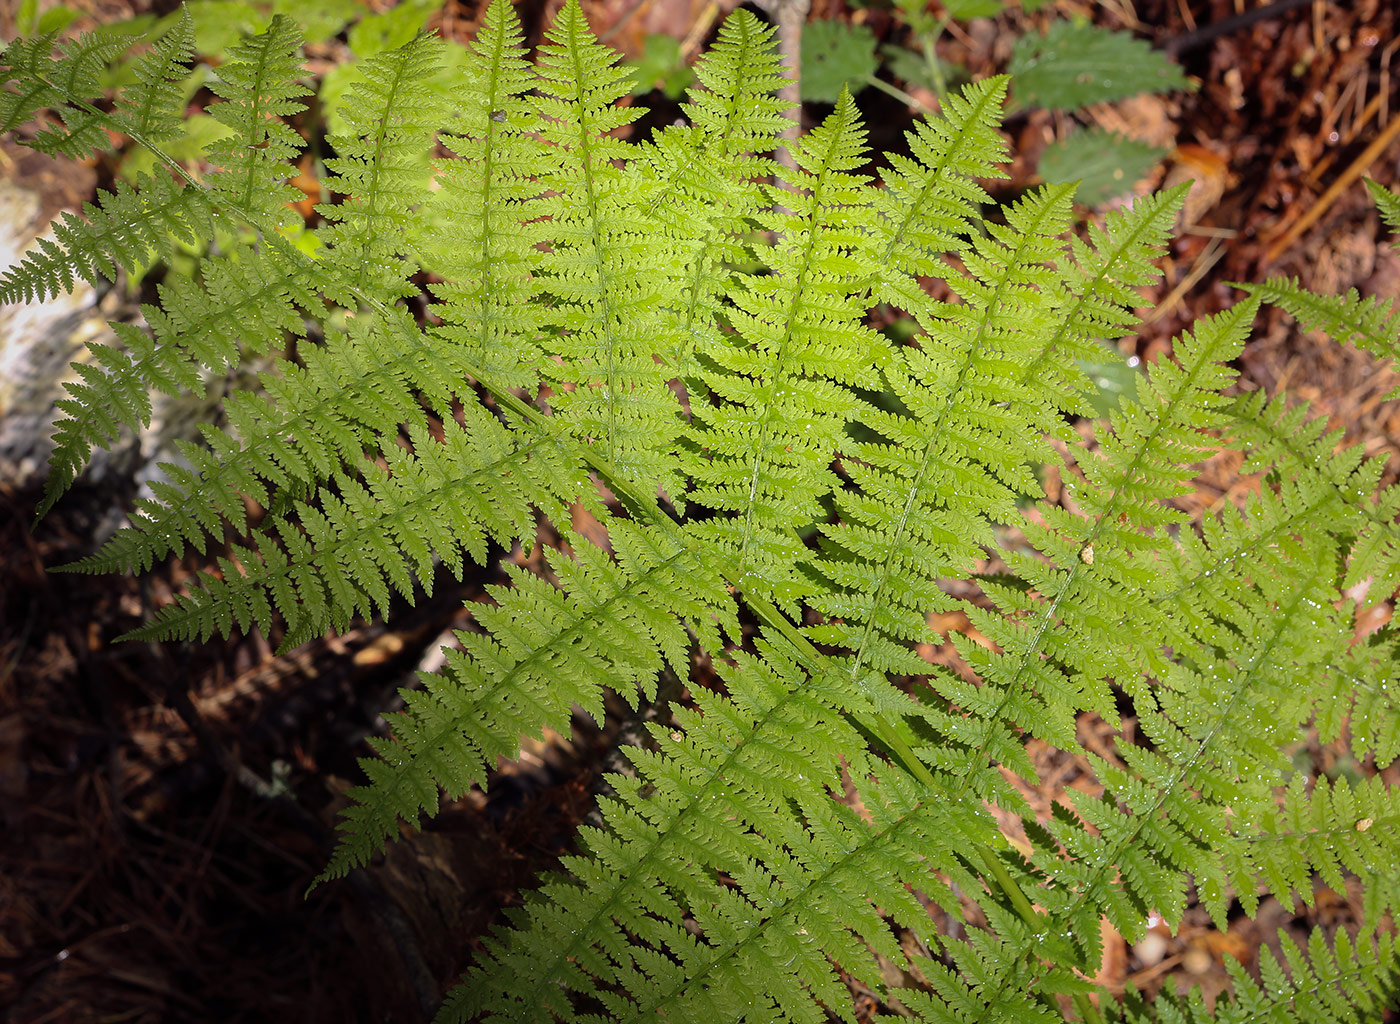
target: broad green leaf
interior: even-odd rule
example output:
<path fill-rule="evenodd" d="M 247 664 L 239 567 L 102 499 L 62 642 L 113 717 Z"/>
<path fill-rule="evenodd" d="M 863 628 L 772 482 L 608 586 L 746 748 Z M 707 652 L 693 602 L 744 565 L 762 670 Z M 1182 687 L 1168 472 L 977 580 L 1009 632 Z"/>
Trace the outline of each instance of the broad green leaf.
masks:
<path fill-rule="evenodd" d="M 1138 140 L 1097 128 L 1074 132 L 1050 145 L 1040 157 L 1039 172 L 1046 182 L 1079 182 L 1077 201 L 1089 206 L 1096 206 L 1114 197 L 1125 193 L 1165 155 L 1166 150 Z"/>
<path fill-rule="evenodd" d="M 1087 397 L 1097 415 L 1105 416 L 1119 408 L 1120 398 L 1125 396 L 1131 401 L 1137 400 L 1139 382 L 1143 377 L 1136 357 L 1126 358 L 1114 347 L 1100 342 L 1100 351 L 1095 358 L 1082 358 L 1076 361 L 1094 387 Z"/>
<path fill-rule="evenodd" d="M 877 67 L 876 42 L 873 32 L 865 25 L 851 25 L 835 20 L 817 20 L 806 25 L 802 33 L 801 54 L 800 94 L 804 101 L 834 103 L 839 99 L 843 85 L 854 94 L 863 88 L 866 78 L 874 73 Z"/>
<path fill-rule="evenodd" d="M 1092 24 L 1063 21 L 1053 24 L 1044 36 L 1027 34 L 1016 41 L 1009 70 L 1014 80 L 1013 92 L 1017 106 L 1069 110 L 1100 102 L 1110 102 L 1142 93 L 1163 93 L 1179 89 L 1190 90 L 1195 88 L 1177 65 L 1147 43 L 1125 32 L 1114 32 Z"/>
<path fill-rule="evenodd" d="M 690 85 L 694 76 L 683 60 L 679 41 L 673 36 L 661 34 L 650 34 L 644 39 L 642 56 L 634 64 L 636 71 L 636 84 L 633 91 L 634 95 L 641 95 L 657 88 L 670 99 L 678 99 Z"/>

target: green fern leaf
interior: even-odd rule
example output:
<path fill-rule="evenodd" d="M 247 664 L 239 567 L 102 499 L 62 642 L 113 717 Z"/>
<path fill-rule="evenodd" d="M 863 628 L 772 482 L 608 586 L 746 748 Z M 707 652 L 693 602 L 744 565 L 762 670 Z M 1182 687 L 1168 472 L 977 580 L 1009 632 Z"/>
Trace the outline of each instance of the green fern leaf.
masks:
<path fill-rule="evenodd" d="M 457 157 L 440 168 L 440 185 L 424 217 L 426 227 L 421 249 L 425 263 L 446 279 L 432 288 L 440 301 L 431 308 L 444 324 L 434 333 L 461 349 L 487 376 L 507 387 L 522 388 L 535 383 L 539 376 L 538 248 L 547 236 L 536 213 L 540 189 L 535 176 L 543 148 L 535 139 L 540 120 L 526 97 L 535 84 L 523 47 L 520 24 L 510 4 L 492 3 L 463 74 L 458 118 L 443 135 L 443 144 Z"/>
<path fill-rule="evenodd" d="M 671 346 L 656 336 L 661 326 L 654 311 L 672 285 L 671 266 L 654 232 L 641 230 L 650 218 L 636 170 L 627 167 L 630 146 L 610 133 L 641 116 L 642 107 L 617 107 L 616 101 L 631 92 L 631 73 L 616 53 L 596 42 L 576 0 L 568 0 L 540 49 L 537 107 L 545 117 L 540 134 L 552 149 L 539 171 L 551 193 L 540 199 L 539 212 L 551 218 L 552 250 L 544 254 L 540 264 L 558 304 L 543 314 L 542 326 L 552 329 L 547 353 L 556 358 L 543 365 L 556 392 L 550 404 L 577 437 L 599 446 L 604 458 L 651 491 L 677 492 L 670 447 L 679 430 L 678 404 L 653 356 Z"/>
<path fill-rule="evenodd" d="M 0 279 L 0 303 L 42 301 L 72 288 L 79 279 L 94 284 L 115 278 L 118 267 L 131 272 L 169 256 L 179 244 L 210 235 L 212 211 L 205 195 L 199 190 L 181 186 L 165 174 L 139 177 L 134 188 L 119 179 L 113 192 L 99 192 L 97 204 L 84 203 L 81 218 L 65 212 L 62 221 L 53 225 L 55 240 L 39 239 L 38 248 Z"/>
<path fill-rule="evenodd" d="M 361 76 L 350 92 L 342 112 L 347 132 L 329 139 L 338 154 L 325 162 L 330 173 L 321 182 L 328 192 L 346 197 L 340 203 L 319 203 L 315 209 L 331 225 L 319 235 L 325 245 L 323 258 L 338 266 L 349 289 L 328 289 L 328 297 L 340 304 L 355 307 L 354 291 L 385 297 L 405 297 L 418 291 L 404 281 L 416 268 L 407 260 L 415 255 L 423 229 L 416 209 L 428 187 L 430 153 L 437 125 L 445 119 L 438 92 L 428 83 L 441 62 L 443 46 L 437 38 L 421 34 L 403 47 L 373 56 L 357 65 Z"/>
<path fill-rule="evenodd" d="M 103 131 L 107 118 L 92 102 L 101 98 L 100 75 L 131 43 L 130 37 L 110 30 L 99 30 L 59 44 L 57 57 L 51 57 L 58 31 L 30 40 L 14 40 L 0 56 L 1 85 L 18 84 L 18 90 L 0 89 L 0 131 L 10 131 L 34 120 L 35 115 L 46 109 L 56 112 L 62 123 L 43 127 L 28 144 L 39 152 L 79 159 L 108 147 L 108 140 Z"/>
<path fill-rule="evenodd" d="M 265 32 L 248 38 L 231 48 L 208 88 L 224 101 L 208 107 L 208 113 L 231 131 L 229 135 L 217 139 L 208 149 L 208 159 L 218 169 L 208 180 L 219 204 L 227 207 L 257 226 L 275 227 L 287 220 L 287 207 L 302 195 L 285 182 L 295 174 L 290 164 L 305 144 L 298 133 L 282 120 L 305 109 L 298 98 L 312 91 L 297 81 L 301 69 L 298 31 L 291 19 L 276 14 Z"/>
<path fill-rule="evenodd" d="M 894 773 L 879 802 L 868 802 L 869 824 L 829 799 L 826 789 L 837 784 L 843 757 L 859 777 L 870 772 L 852 728 L 836 711 L 851 698 L 838 677 L 804 680 L 798 667 L 765 643 L 762 660 L 740 654 L 734 666 L 720 669 L 729 695 L 695 693 L 699 711 L 676 714 L 681 731 L 654 730 L 658 752 L 629 751 L 639 777 L 612 777 L 618 798 L 603 803 L 608 829 L 585 832 L 592 857 L 565 860 L 576 881 L 552 880 L 528 903 L 519 928 L 488 943 L 489 955 L 444 1006 L 438 1020 L 502 1019 L 536 1022 L 573 1018 L 568 992 L 599 999 L 615 1022 L 658 1018 L 698 1022 L 744 1018 L 799 1021 L 821 1019 L 813 1000 L 837 1006 L 845 989 L 834 980 L 827 953 L 876 984 L 878 970 L 861 941 L 898 962 L 905 960 L 871 903 L 879 903 L 913 928 L 922 928 L 926 913 L 902 881 L 916 863 L 926 890 L 952 910 L 952 891 L 926 874 L 925 854 L 947 862 L 957 836 L 975 831 L 978 810 L 924 801 Z M 682 912 L 694 915 L 703 939 L 682 927 Z M 972 880 L 964 871 L 953 869 L 959 885 Z"/>
<path fill-rule="evenodd" d="M 1366 178 L 1366 185 L 1386 224 L 1395 232 L 1400 232 L 1400 192 L 1386 188 L 1371 180 Z M 1392 246 L 1399 244 L 1392 240 Z"/>
<path fill-rule="evenodd" d="M 704 354 L 716 364 L 700 377 L 721 404 L 692 407 L 694 420 L 688 441 L 697 455 L 688 467 L 696 481 L 687 499 L 726 516 L 695 524 L 696 538 L 730 552 L 741 573 L 789 587 L 801 547 L 794 530 L 817 519 L 820 499 L 836 485 L 828 465 L 845 425 L 860 407 L 851 387 L 877 385 L 873 367 L 881 341 L 859 322 L 863 310 L 855 300 L 862 278 L 870 276 L 869 238 L 852 211 L 863 204 L 864 178 L 852 172 L 863 161 L 864 137 L 854 104 L 847 95 L 829 118 L 794 148 L 793 192 L 775 190 L 774 201 L 790 205 L 793 211 L 760 215 L 759 221 L 780 239 L 765 255 L 773 274 L 737 276 L 731 289 L 733 339 Z"/>
<path fill-rule="evenodd" d="M 1397 985 L 1396 950 L 1392 936 L 1386 935 L 1373 942 L 1353 943 L 1343 931 L 1338 931 L 1333 949 L 1328 949 L 1321 928 L 1309 934 L 1306 951 L 1285 933 L 1278 935 L 1287 969 L 1267 946 L 1260 951 L 1261 984 L 1238 961 L 1228 964 L 1233 993 L 1209 1009 L 1198 992 L 1185 996 L 1164 992 L 1150 1002 L 1130 987 L 1122 1006 L 1114 1006 L 1109 1018 L 1114 1024 L 1243 1024 L 1260 1021 L 1288 1024 L 1352 1024 L 1379 1019 L 1384 1007 L 1393 1005 Z"/>
<path fill-rule="evenodd" d="M 685 547 L 658 534 L 613 519 L 608 530 L 617 558 L 578 540 L 571 559 L 555 552 L 549 562 L 560 581 L 559 589 L 522 570 L 512 570 L 510 587 L 490 588 L 498 606 L 477 608 L 475 618 L 488 634 L 457 634 L 463 650 L 449 650 L 442 674 L 422 677 L 426 689 L 403 692 L 409 708 L 393 722 L 394 740 L 374 743 L 383 760 L 362 762 L 371 783 L 350 792 L 355 802 L 345 813 L 341 843 L 319 880 L 340 876 L 372 855 L 397 828 L 399 818 L 416 824 L 421 814 L 435 812 L 439 786 L 455 799 L 474 783 L 482 783 L 497 757 L 516 757 L 520 736 L 545 726 L 566 732 L 571 705 L 580 706 L 601 723 L 605 686 L 632 700 L 631 687 L 639 686 L 647 700 L 655 696 L 655 676 L 664 664 L 679 674 L 685 671 L 688 626 L 710 650 L 719 648 L 718 624 L 728 635 L 738 635 L 731 601 L 721 581 L 702 566 Z"/>
<path fill-rule="evenodd" d="M 133 66 L 136 85 L 117 96 L 115 113 L 122 130 L 143 142 L 159 143 L 183 136 L 185 132 L 183 113 L 174 103 L 181 93 L 175 86 L 186 78 L 189 64 L 194 55 L 194 26 L 188 8 L 182 6 L 180 15 L 173 26 Z"/>
<path fill-rule="evenodd" d="M 1258 285 L 1240 285 L 1246 292 L 1280 307 L 1292 315 L 1305 330 L 1323 330 L 1336 341 L 1351 344 L 1384 358 L 1395 360 L 1400 356 L 1400 308 L 1396 308 L 1394 300 L 1372 296 L 1363 298 L 1353 289 L 1343 296 L 1322 296 L 1302 288 L 1295 278 L 1275 278 Z M 1387 401 L 1400 396 L 1400 387 L 1386 396 Z"/>

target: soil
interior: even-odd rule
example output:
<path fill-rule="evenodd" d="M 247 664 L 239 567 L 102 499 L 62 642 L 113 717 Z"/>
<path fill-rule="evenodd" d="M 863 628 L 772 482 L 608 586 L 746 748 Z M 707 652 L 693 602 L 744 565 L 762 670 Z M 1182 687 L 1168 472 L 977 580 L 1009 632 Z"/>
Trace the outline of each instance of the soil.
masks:
<path fill-rule="evenodd" d="M 135 489 L 118 466 L 99 481 L 84 480 L 37 526 L 38 481 L 0 480 L 0 1015 L 13 1024 L 206 1021 L 411 1022 L 425 1019 L 522 891 L 556 864 L 593 808 L 613 736 L 627 725 L 624 706 L 599 727 L 580 718 L 572 734 L 528 741 L 520 760 L 394 846 L 368 869 L 309 890 L 333 843 L 336 814 L 361 774 L 356 762 L 415 679 L 495 576 L 440 577 L 432 594 L 383 623 L 361 622 L 344 634 L 281 653 L 259 635 L 188 645 L 111 644 L 201 566 L 194 552 L 139 579 L 48 572 L 89 552 Z M 938 52 L 978 77 L 1005 69 L 1013 39 L 1055 17 L 1084 16 L 1174 51 L 1200 90 L 1092 108 L 1078 119 L 1157 141 L 1172 153 L 1138 189 L 1194 178 L 1182 234 L 1162 264 L 1163 282 L 1144 304 L 1162 311 L 1123 352 L 1154 360 L 1183 327 L 1233 301 L 1231 282 L 1287 274 L 1320 291 L 1400 296 L 1400 261 L 1359 182 L 1332 198 L 1328 186 L 1356 169 L 1392 188 L 1399 182 L 1400 8 L 1390 0 L 1286 4 L 1226 33 L 1209 28 L 1259 5 L 1252 0 L 1058 0 L 1031 16 L 1018 9 L 951 29 Z M 1283 314 L 1270 313 L 1239 361 L 1245 386 L 1289 390 L 1373 453 L 1392 455 L 1387 482 L 1400 472 L 1400 402 L 1381 400 L 1400 380 L 1365 355 L 1301 333 Z M 1274 901 L 1220 933 L 1194 910 L 1174 935 L 1159 927 L 1135 947 L 1108 933 L 1102 984 L 1153 989 L 1174 979 L 1218 993 L 1227 985 L 1226 953 L 1253 964 L 1279 928 L 1301 937 L 1313 926 L 1342 927 L 1359 916 L 1358 894 L 1319 890 L 1313 907 L 1285 908 Z M 612 44 L 636 54 L 649 32 L 690 40 L 691 55 L 722 8 L 696 0 L 603 0 L 584 3 L 596 30 Z M 1069 116 L 1029 111 L 1007 125 L 1017 157 L 1002 198 L 1033 185 L 1037 153 L 1070 125 Z M 39 168 L 6 158 L 0 171 L 41 192 L 51 210 L 71 207 L 113 176 L 110 163 L 42 182 Z M 904 30 L 886 7 L 813 0 L 812 16 L 866 23 L 882 42 L 903 42 Z M 1212 460 L 1187 505 L 1198 513 L 1241 493 L 1235 463 Z M 1087 784 L 1088 765 L 1038 749 L 1044 783 L 1034 797 L 1047 806 L 1065 786 Z M 910 110 L 870 90 L 859 97 L 873 125 L 895 140 Z M 468 38 L 482 13 L 476 3 L 449 0 L 435 23 L 447 37 Z M 77 29 L 150 10 L 144 2 L 83 3 Z M 1318 771 L 1373 773 L 1337 749 L 1313 742 L 1307 751 Z M 559 0 L 520 7 L 533 43 Z M 862 1020 L 875 1009 L 873 997 L 855 990 Z M 333 63 L 335 42 L 310 55 Z M 1102 723 L 1084 722 L 1089 747 Z"/>

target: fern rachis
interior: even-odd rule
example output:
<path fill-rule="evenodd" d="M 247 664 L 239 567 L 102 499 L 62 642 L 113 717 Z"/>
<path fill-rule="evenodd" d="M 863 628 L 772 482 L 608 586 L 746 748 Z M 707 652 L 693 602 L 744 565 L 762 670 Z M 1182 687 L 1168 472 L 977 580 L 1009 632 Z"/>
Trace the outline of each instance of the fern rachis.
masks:
<path fill-rule="evenodd" d="M 1394 629 L 1358 643 L 1348 591 L 1365 583 L 1367 604 L 1393 603 L 1400 576 L 1400 499 L 1380 471 L 1284 399 L 1222 395 L 1262 302 L 1385 356 L 1400 328 L 1385 302 L 1315 296 L 1273 280 L 1179 339 L 1087 445 L 1063 423 L 1088 408 L 1076 357 L 1133 329 L 1137 287 L 1150 282 L 1182 191 L 1158 194 L 1074 235 L 1069 187 L 1045 186 L 983 217 L 1004 148 L 997 133 L 1005 79 L 973 84 L 913 132 L 879 183 L 867 176 L 864 127 L 849 95 L 777 164 L 783 119 L 770 32 L 746 11 L 733 14 L 699 67 L 685 125 L 629 141 L 626 73 L 569 2 L 532 67 L 510 4 L 494 3 L 448 98 L 429 89 L 441 46 L 428 35 L 369 60 L 334 149 L 318 249 L 301 251 L 282 235 L 302 85 L 293 26 L 284 18 L 232 50 L 211 113 L 233 133 L 211 149 L 209 182 L 172 174 L 106 195 L 0 282 L 10 302 L 158 259 L 210 221 L 244 228 L 196 281 L 167 284 L 141 329 L 125 326 L 66 399 L 45 508 L 77 477 L 91 450 L 149 419 L 148 386 L 175 391 L 295 336 L 299 357 L 261 375 L 264 394 L 227 400 L 228 430 L 210 429 L 122 531 L 76 570 L 141 570 L 233 528 L 247 538 L 131 637 L 185 639 L 258 627 L 295 644 L 430 588 L 439 562 L 456 575 L 552 525 L 560 539 L 538 572 L 512 566 L 436 674 L 424 677 L 369 758 L 323 881 L 340 876 L 517 752 L 520 736 L 563 726 L 575 705 L 600 718 L 604 691 L 653 702 L 660 671 L 683 677 L 692 691 L 600 803 L 602 823 L 493 940 L 443 1007 L 442 1020 L 493 1019 L 814 1020 L 848 1000 L 833 963 L 906 1013 L 927 1021 L 1152 1020 L 1136 998 L 1091 1000 L 1102 919 L 1131 939 L 1150 910 L 1177 923 L 1194 893 L 1221 925 L 1231 897 L 1253 911 L 1262 885 L 1287 900 L 1353 873 L 1367 888 L 1361 935 L 1265 962 L 1266 994 L 1237 977 L 1237 1000 L 1219 1011 L 1331 1020 L 1348 1000 L 1365 1014 L 1396 981 L 1384 922 L 1399 898 L 1400 808 L 1379 780 L 1302 786 L 1281 753 L 1310 726 L 1379 767 L 1397 755 Z M 0 125 L 16 129 L 51 107 L 60 118 L 30 144 L 73 156 L 121 131 L 155 148 L 184 129 L 168 103 L 192 43 L 185 18 L 105 113 L 93 72 L 117 44 L 98 36 L 52 54 L 53 39 L 9 46 Z M 1200 457 L 1228 445 L 1282 480 L 1195 527 L 1173 508 Z M 1032 739 L 1088 760 L 1104 788 L 1039 817 L 1005 775 L 1035 781 Z M 1145 742 L 1115 741 L 1112 760 L 1082 750 L 1076 725 L 1089 712 L 1112 724 L 1128 700 Z M 952 639 L 964 673 L 926 664 L 935 610 L 972 624 Z M 908 313 L 919 333 L 899 344 L 866 325 L 881 302 Z M 960 895 L 978 905 L 978 924 L 939 935 L 921 897 L 958 919 Z M 607 545 L 581 541 L 568 526 L 576 504 L 600 521 Z M 1070 481 L 1066 502 L 1043 501 L 1038 465 Z M 891 921 L 915 934 L 929 956 L 911 956 L 891 938 Z M 1026 846 L 1012 851 L 991 809 L 1018 820 Z M 893 987 L 872 952 L 922 982 Z M 412 314 L 427 272 L 433 323 Z M 919 278 L 943 279 L 952 298 L 933 302 Z M 271 511 L 250 531 L 244 496 Z M 1198 1012 L 1164 997 L 1161 1020 Z M 1341 996 L 1310 1002 L 1321 975 Z M 1400 202 L 1376 192 L 1387 219 Z"/>

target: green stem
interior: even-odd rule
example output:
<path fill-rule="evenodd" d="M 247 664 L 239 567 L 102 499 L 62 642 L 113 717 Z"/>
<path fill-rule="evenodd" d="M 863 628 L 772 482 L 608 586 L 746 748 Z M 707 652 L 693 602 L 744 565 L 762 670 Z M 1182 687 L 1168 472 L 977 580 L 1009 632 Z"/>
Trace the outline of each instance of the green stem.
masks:
<path fill-rule="evenodd" d="M 1028 898 L 1006 868 L 989 847 L 979 844 L 976 850 L 992 877 L 1008 897 L 1017 913 L 1031 929 L 1034 936 L 1039 934 L 1045 929 L 1045 919 L 1035 911 Z"/>
<path fill-rule="evenodd" d="M 920 100 L 904 90 L 871 74 L 867 74 L 862 79 L 865 84 L 875 88 L 914 108 L 927 117 L 936 116 L 936 111 Z"/>

